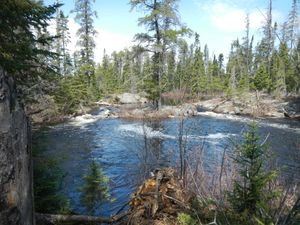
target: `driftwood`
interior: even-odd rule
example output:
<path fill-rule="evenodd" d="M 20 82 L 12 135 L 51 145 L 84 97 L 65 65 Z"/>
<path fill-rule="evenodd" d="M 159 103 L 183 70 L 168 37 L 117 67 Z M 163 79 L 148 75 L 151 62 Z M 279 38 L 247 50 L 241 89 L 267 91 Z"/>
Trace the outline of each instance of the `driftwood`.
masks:
<path fill-rule="evenodd" d="M 287 118 L 296 120 L 300 120 L 300 115 L 299 114 L 293 115 L 289 114 L 286 112 L 284 112 L 284 116 Z"/>
<path fill-rule="evenodd" d="M 43 214 L 37 213 L 35 214 L 36 222 L 39 225 L 54 225 L 59 224 L 70 223 L 81 224 L 81 225 L 85 224 L 104 223 L 108 223 L 108 224 L 117 222 L 123 219 L 127 214 L 128 213 L 124 213 L 120 214 L 110 217 L 106 218 L 104 217 L 100 217 L 81 215 L 61 215 Z"/>

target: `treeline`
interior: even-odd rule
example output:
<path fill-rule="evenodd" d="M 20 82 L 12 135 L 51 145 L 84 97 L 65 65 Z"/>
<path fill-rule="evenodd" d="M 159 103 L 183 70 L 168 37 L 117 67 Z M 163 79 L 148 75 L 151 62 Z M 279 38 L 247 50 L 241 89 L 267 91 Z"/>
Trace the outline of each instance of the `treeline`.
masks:
<path fill-rule="evenodd" d="M 298 33 L 295 32 L 299 29 L 298 18 L 298 2 L 294 0 L 292 9 L 287 20 L 284 24 L 279 26 L 276 22 L 272 24 L 272 1 L 270 1 L 269 9 L 263 29 L 263 38 L 254 46 L 254 36 L 250 36 L 250 24 L 249 17 L 246 18 L 245 31 L 245 36 L 232 42 L 227 64 L 224 63 L 224 54 L 214 55 L 210 55 L 208 46 L 201 47 L 199 34 L 194 34 L 195 40 L 190 46 L 186 40 L 181 39 L 168 50 L 164 52 L 162 63 L 160 87 L 160 92 L 170 92 L 182 89 L 193 96 L 226 94 L 230 96 L 245 91 L 264 91 L 279 97 L 283 97 L 290 93 L 297 94 L 299 90 L 300 60 L 299 56 L 300 52 L 300 38 Z M 145 90 L 151 94 L 151 75 L 154 71 L 153 60 L 153 53 L 145 52 L 140 53 L 138 48 L 113 53 L 111 56 L 105 55 L 103 61 L 96 70 L 97 77 L 102 80 L 100 88 L 104 93 L 112 93 L 118 91 L 130 91 L 139 92 Z"/>
<path fill-rule="evenodd" d="M 246 19 L 244 36 L 232 42 L 227 62 L 225 54 L 211 55 L 207 45 L 201 46 L 200 41 L 200 36 L 181 23 L 177 6 L 178 0 L 157 0 L 149 2 L 129 0 L 132 9 L 141 10 L 146 14 L 138 20 L 140 25 L 145 27 L 145 32 L 135 35 L 136 46 L 108 55 L 104 53 L 103 61 L 97 64 L 94 60 L 95 39 L 97 32 L 94 26 L 94 20 L 97 14 L 93 9 L 93 0 L 76 0 L 72 12 L 75 16 L 75 20 L 80 26 L 77 32 L 77 42 L 78 50 L 71 54 L 68 44 L 70 40 L 68 24 L 68 18 L 60 8 L 62 1 L 58 0 L 55 5 L 46 7 L 32 0 L 22 0 L 24 4 L 16 3 L 17 7 L 6 7 L 1 15 L 15 15 L 18 20 L 14 27 L 10 25 L 16 20 L 14 16 L 7 16 L 10 20 L 2 25 L 1 46 L 1 66 L 15 75 L 22 93 L 26 94 L 27 101 L 36 100 L 35 96 L 46 93 L 52 96 L 61 112 L 70 113 L 76 110 L 79 105 L 87 105 L 97 100 L 102 96 L 122 92 L 146 92 L 147 97 L 153 102 L 153 106 L 158 109 L 161 104 L 161 97 L 164 93 L 176 98 L 178 92 L 195 99 L 204 96 L 222 95 L 230 97 L 242 92 L 261 91 L 280 97 L 299 93 L 300 75 L 299 0 L 292 0 L 292 7 L 285 22 L 281 25 L 273 21 L 272 0 L 269 0 L 268 8 L 262 28 L 262 35 L 261 40 L 257 41 L 250 34 L 250 22 L 248 15 Z M 55 20 L 56 32 L 54 36 L 48 32 L 50 19 Z M 32 16 L 25 19 L 21 16 L 30 12 Z M 185 36 L 194 39 L 193 43 L 189 44 Z M 7 6 L 13 6 L 13 1 L 8 1 Z M 38 9 L 31 12 L 31 8 Z"/>
<path fill-rule="evenodd" d="M 161 93 L 172 93 L 175 97 L 177 92 L 182 92 L 192 97 L 220 95 L 231 96 L 242 92 L 257 91 L 263 91 L 278 97 L 284 97 L 288 94 L 298 94 L 300 85 L 300 54 L 299 17 L 299 4 L 298 0 L 292 0 L 292 6 L 286 21 L 280 25 L 273 21 L 272 14 L 272 1 L 270 0 L 262 29 L 262 37 L 260 41 L 254 41 L 254 36 L 250 36 L 250 23 L 249 16 L 246 17 L 245 32 L 243 37 L 232 42 L 227 64 L 224 54 L 210 55 L 208 46 L 201 47 L 200 42 L 200 36 L 180 23 L 176 1 L 153 1 L 150 6 L 143 2 L 130 1 L 132 8 L 142 9 L 146 13 L 145 17 L 139 18 L 140 24 L 146 27 L 145 33 L 137 34 L 134 39 L 139 42 L 137 46 L 107 55 L 104 51 L 103 61 L 97 65 L 93 60 L 93 49 L 95 45 L 94 39 L 96 32 L 93 26 L 93 19 L 96 13 L 92 11 L 92 0 L 76 0 L 75 7 L 76 19 L 80 26 L 78 33 L 78 45 L 82 48 L 71 57 L 65 46 L 69 42 L 67 32 L 67 19 L 61 11 L 57 12 L 57 33 L 59 37 L 55 51 L 61 56 L 57 60 L 57 72 L 64 75 L 61 79 L 59 91 L 56 98 L 59 103 L 68 102 L 67 109 L 71 108 L 80 102 L 85 103 L 104 95 L 122 92 L 146 92 L 149 99 L 153 100 L 154 105 L 157 109 L 161 103 Z M 189 45 L 184 36 L 194 37 L 194 42 Z"/>

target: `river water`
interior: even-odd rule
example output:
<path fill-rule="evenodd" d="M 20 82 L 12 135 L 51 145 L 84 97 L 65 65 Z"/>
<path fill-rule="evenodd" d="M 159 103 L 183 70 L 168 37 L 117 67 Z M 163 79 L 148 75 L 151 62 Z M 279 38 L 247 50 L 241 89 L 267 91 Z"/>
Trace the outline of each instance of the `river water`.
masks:
<path fill-rule="evenodd" d="M 45 158 L 53 158 L 58 159 L 59 165 L 65 174 L 62 184 L 62 192 L 70 201 L 70 205 L 73 211 L 82 214 L 86 213 L 85 209 L 80 202 L 80 195 L 78 190 L 82 185 L 82 177 L 86 172 L 91 161 L 95 160 L 100 166 L 103 172 L 109 179 L 109 187 L 111 195 L 116 201 L 103 204 L 98 210 L 96 214 L 108 216 L 118 211 L 129 199 L 130 195 L 145 177 L 149 176 L 149 171 L 159 167 L 178 165 L 178 149 L 179 119 L 169 119 L 153 122 L 147 122 L 117 119 L 102 119 L 98 116 L 99 110 L 91 114 L 77 117 L 69 122 L 46 128 L 33 132 L 34 148 L 39 149 Z M 204 112 L 195 117 L 185 119 L 183 123 L 183 141 L 188 153 L 197 152 L 201 147 L 208 170 L 213 169 L 215 160 L 220 160 L 224 147 L 229 149 L 233 142 L 238 142 L 241 138 L 241 133 L 251 120 L 235 116 L 227 116 Z M 267 138 L 278 165 L 284 169 L 285 173 L 297 174 L 300 178 L 300 172 L 295 170 L 296 162 L 294 152 L 299 151 L 300 133 L 300 123 L 283 120 L 260 120 L 258 130 L 263 140 Z"/>

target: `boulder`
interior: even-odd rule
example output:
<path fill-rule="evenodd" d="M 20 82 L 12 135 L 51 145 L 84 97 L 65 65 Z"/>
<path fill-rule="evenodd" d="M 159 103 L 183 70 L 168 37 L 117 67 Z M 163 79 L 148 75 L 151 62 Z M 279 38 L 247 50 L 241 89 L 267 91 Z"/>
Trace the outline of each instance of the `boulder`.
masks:
<path fill-rule="evenodd" d="M 144 98 L 137 94 L 128 93 L 125 93 L 117 95 L 118 102 L 121 104 L 145 104 L 149 101 L 145 98 Z"/>
<path fill-rule="evenodd" d="M 195 105 L 191 104 L 183 104 L 180 108 L 181 114 L 184 116 L 193 116 L 197 114 L 197 107 Z"/>

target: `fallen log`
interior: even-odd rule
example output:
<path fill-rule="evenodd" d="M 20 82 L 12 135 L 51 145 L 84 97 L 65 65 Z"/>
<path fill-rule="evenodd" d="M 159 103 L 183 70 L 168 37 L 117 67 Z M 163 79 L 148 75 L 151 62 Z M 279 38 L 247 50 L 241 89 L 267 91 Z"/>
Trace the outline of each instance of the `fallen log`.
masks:
<path fill-rule="evenodd" d="M 286 112 L 284 112 L 285 119 L 286 118 L 287 118 L 295 120 L 300 120 L 300 115 L 298 114 L 293 115 Z"/>
<path fill-rule="evenodd" d="M 35 216 L 37 225 L 52 225 L 68 223 L 83 224 L 103 223 L 107 223 L 108 224 L 117 222 L 121 220 L 126 216 L 127 216 L 127 213 L 124 213 L 120 214 L 110 217 L 107 218 L 103 217 L 99 217 L 83 215 L 57 215 L 47 214 L 35 213 Z"/>

